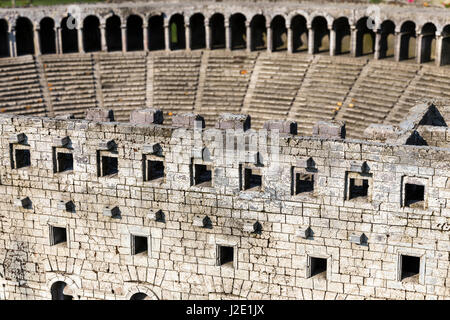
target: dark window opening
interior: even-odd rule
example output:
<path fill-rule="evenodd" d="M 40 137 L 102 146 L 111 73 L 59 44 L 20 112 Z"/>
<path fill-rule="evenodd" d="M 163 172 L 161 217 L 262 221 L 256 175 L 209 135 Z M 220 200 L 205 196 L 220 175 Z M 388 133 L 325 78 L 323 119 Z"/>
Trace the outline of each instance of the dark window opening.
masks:
<path fill-rule="evenodd" d="M 368 196 L 368 193 L 369 183 L 368 179 L 356 178 L 350 178 L 349 195 L 349 200 L 357 198 L 363 198 Z"/>
<path fill-rule="evenodd" d="M 374 31 L 368 28 L 367 23 L 368 18 L 366 17 L 360 19 L 357 23 L 356 27 L 357 31 L 356 39 L 357 37 L 356 46 L 356 56 L 361 56 L 370 54 L 374 53 L 375 47 L 375 35 Z"/>
<path fill-rule="evenodd" d="M 39 33 L 40 43 L 40 49 L 42 54 L 52 54 L 56 53 L 56 49 L 55 38 L 56 38 L 55 27 L 53 19 L 46 17 L 46 18 L 42 19 L 40 23 L 40 29 Z"/>
<path fill-rule="evenodd" d="M 51 286 L 51 292 L 52 300 L 72 300 L 73 298 L 72 296 L 64 294 L 64 288 L 68 285 L 64 282 L 60 281 L 56 282 Z"/>
<path fill-rule="evenodd" d="M 272 21 L 271 24 L 273 41 L 272 48 L 273 51 L 279 51 L 286 50 L 287 48 L 287 31 L 285 19 L 281 16 L 277 15 Z"/>
<path fill-rule="evenodd" d="M 106 39 L 107 49 L 109 52 L 116 51 L 121 51 L 122 49 L 121 23 L 121 21 L 119 17 L 115 15 L 110 17 L 106 20 Z"/>
<path fill-rule="evenodd" d="M 143 22 L 141 17 L 136 15 L 130 15 L 127 20 L 127 27 L 126 31 L 127 37 L 127 51 L 136 51 L 143 50 Z"/>
<path fill-rule="evenodd" d="M 295 182 L 295 193 L 296 195 L 301 193 L 312 192 L 314 191 L 314 175 L 310 174 L 306 174 L 296 173 Z"/>
<path fill-rule="evenodd" d="M 261 15 L 256 15 L 252 20 L 250 24 L 251 30 L 251 49 L 254 50 L 261 50 L 266 49 L 267 34 L 266 21 L 265 17 Z"/>
<path fill-rule="evenodd" d="M 164 23 L 164 18 L 161 16 L 152 16 L 148 21 L 148 34 L 149 38 L 148 40 L 149 46 L 149 50 L 163 50 L 165 47 Z"/>
<path fill-rule="evenodd" d="M 148 238 L 144 236 L 142 236 L 132 235 L 132 254 L 135 255 L 148 252 Z"/>
<path fill-rule="evenodd" d="M 308 32 L 306 19 L 302 16 L 298 15 L 292 19 L 291 24 L 293 40 L 293 50 L 294 52 L 298 52 L 307 50 L 308 46 Z"/>
<path fill-rule="evenodd" d="M 58 152 L 57 155 L 57 172 L 62 172 L 66 171 L 73 170 L 73 157 L 72 153 L 66 153 Z"/>
<path fill-rule="evenodd" d="M 401 280 L 418 275 L 420 271 L 420 257 L 401 255 Z"/>
<path fill-rule="evenodd" d="M 184 18 L 181 14 L 176 14 L 171 17 L 169 25 L 170 30 L 170 49 L 173 50 L 177 50 L 184 49 L 186 48 L 185 29 Z"/>
<path fill-rule="evenodd" d="M 210 169 L 209 170 L 207 165 L 198 164 L 194 164 L 194 174 L 195 172 L 194 180 L 194 184 L 197 185 L 202 184 L 211 183 L 212 179 L 212 173 Z"/>
<path fill-rule="evenodd" d="M 225 48 L 225 31 L 224 16 L 221 14 L 215 14 L 211 17 L 210 21 L 211 31 L 211 49 L 218 49 Z"/>
<path fill-rule="evenodd" d="M 350 41 L 351 35 L 350 26 L 347 18 L 338 18 L 333 24 L 333 29 L 335 30 L 336 34 L 336 39 L 335 54 L 337 55 L 347 53 L 351 52 L 350 51 Z"/>
<path fill-rule="evenodd" d="M 9 39 L 8 24 L 5 19 L 0 19 L 0 57 L 8 57 L 10 56 L 9 43 Z"/>
<path fill-rule="evenodd" d="M 26 18 L 21 17 L 16 20 L 16 37 L 17 55 L 19 56 L 21 55 L 34 54 L 34 35 L 33 26 L 30 20 Z"/>
<path fill-rule="evenodd" d="M 437 30 L 435 25 L 431 23 L 428 23 L 423 26 L 422 31 L 422 39 L 421 46 L 419 49 L 421 53 L 421 59 L 420 63 L 428 62 L 431 61 L 435 60 L 436 39 L 436 30 Z"/>
<path fill-rule="evenodd" d="M 15 168 L 17 169 L 30 166 L 31 165 L 31 161 L 30 150 L 26 149 L 16 149 L 15 152 Z"/>
<path fill-rule="evenodd" d="M 191 49 L 195 50 L 196 49 L 201 49 L 206 47 L 205 30 L 204 16 L 201 14 L 197 13 L 190 18 L 191 40 Z"/>
<path fill-rule="evenodd" d="M 441 65 L 449 65 L 450 63 L 450 25 L 446 25 L 448 26 L 445 26 L 441 34 L 443 38 L 442 40 L 441 59 Z"/>
<path fill-rule="evenodd" d="M 400 45 L 400 53 L 399 60 L 405 60 L 410 59 L 415 57 L 416 43 L 416 26 L 414 22 L 408 21 L 401 26 Z"/>
<path fill-rule="evenodd" d="M 253 189 L 260 189 L 262 185 L 262 176 L 259 174 L 255 174 L 253 169 L 248 168 L 244 168 L 244 190 Z"/>
<path fill-rule="evenodd" d="M 380 44 L 379 58 L 382 58 L 393 57 L 395 53 L 394 49 L 395 45 L 395 25 L 392 21 L 388 20 L 384 21 L 381 25 L 380 32 L 381 35 Z"/>
<path fill-rule="evenodd" d="M 411 184 L 406 183 L 405 186 L 405 206 L 410 207 L 414 205 L 424 201 L 425 190 L 425 186 L 423 185 Z"/>
<path fill-rule="evenodd" d="M 102 176 L 106 176 L 116 174 L 118 173 L 118 158 L 116 157 L 103 156 L 101 157 L 102 165 Z"/>
<path fill-rule="evenodd" d="M 68 242 L 67 241 L 67 237 L 66 228 L 60 227 L 51 226 L 51 245 L 55 245 Z"/>
<path fill-rule="evenodd" d="M 246 24 L 245 26 L 246 19 L 244 15 L 238 13 L 231 16 L 230 20 L 231 34 L 231 49 L 245 49 L 246 47 Z"/>
<path fill-rule="evenodd" d="M 227 266 L 233 266 L 234 258 L 234 247 L 230 246 L 219 246 L 219 265 L 222 266 L 226 265 Z"/>
<path fill-rule="evenodd" d="M 101 50 L 101 36 L 99 26 L 99 21 L 97 17 L 93 16 L 89 16 L 84 19 L 83 26 L 83 44 L 85 52 L 93 52 Z"/>
<path fill-rule="evenodd" d="M 163 161 L 151 160 L 147 160 L 147 181 L 149 181 L 162 178 L 164 177 L 164 163 Z"/>
<path fill-rule="evenodd" d="M 131 296 L 130 300 L 148 300 L 148 296 L 144 293 L 136 293 Z"/>
<path fill-rule="evenodd" d="M 323 17 L 315 17 L 312 23 L 312 27 L 314 31 L 314 42 L 313 53 L 328 52 L 329 50 L 329 32 L 327 20 Z"/>
<path fill-rule="evenodd" d="M 317 275 L 323 275 L 326 279 L 327 263 L 327 259 L 323 258 L 310 257 L 310 270 L 311 272 L 310 277 L 313 277 Z"/>
<path fill-rule="evenodd" d="M 73 28 L 74 29 L 69 29 L 68 24 L 68 19 L 66 16 L 61 22 L 61 32 L 62 52 L 65 53 L 74 53 L 79 51 L 78 46 L 78 33 L 77 29 Z M 69 20 L 70 24 L 75 24 L 76 26 L 76 21 L 72 18 Z"/>

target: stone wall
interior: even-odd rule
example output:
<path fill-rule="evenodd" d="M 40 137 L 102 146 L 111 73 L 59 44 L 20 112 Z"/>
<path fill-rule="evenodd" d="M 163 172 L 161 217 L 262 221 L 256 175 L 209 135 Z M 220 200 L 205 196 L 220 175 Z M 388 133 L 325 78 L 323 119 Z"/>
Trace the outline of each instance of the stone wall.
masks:
<path fill-rule="evenodd" d="M 450 175 L 448 164 L 450 150 L 428 146 L 389 145 L 334 137 L 302 137 L 270 130 L 267 139 L 260 139 L 259 155 L 254 147 L 257 140 L 252 130 L 238 129 L 245 119 L 236 116 L 235 132 L 221 129 L 194 130 L 190 121 L 181 121 L 178 128 L 157 124 L 137 125 L 129 123 L 98 122 L 0 115 L 0 285 L 0 296 L 9 299 L 49 299 L 51 286 L 58 281 L 66 282 L 64 293 L 78 299 L 128 299 L 136 292 L 145 293 L 149 299 L 239 298 L 254 299 L 347 299 L 352 298 L 425 299 L 446 299 L 450 298 L 449 273 Z M 402 254 L 421 258 L 417 276 L 402 278 L 400 263 Z M 220 155 L 233 153 L 234 147 L 219 148 L 215 141 L 231 141 L 247 141 L 247 156 L 240 159 Z M 148 181 L 143 169 L 143 159 L 164 162 L 164 177 Z M 423 185 L 424 200 L 409 206 L 404 199 L 406 184 Z M 292 179 L 296 174 L 314 176 L 314 190 L 295 195 L 297 188 Z M 57 152 L 73 153 L 73 169 L 55 173 Z M 102 177 L 103 156 L 118 157 L 118 172 Z M 246 169 L 262 178 L 262 187 L 245 190 Z M 212 171 L 212 182 L 196 184 L 197 164 Z M 367 197 L 352 198 L 351 186 L 364 180 L 368 182 Z M 147 252 L 132 254 L 136 247 L 131 236 L 147 237 Z M 222 264 L 219 245 L 233 247 L 232 263 Z M 326 271 L 310 277 L 315 268 L 310 258 L 326 258 Z M 29 149 L 31 166 L 12 170 L 23 162 L 15 151 Z M 66 241 L 55 245 L 57 230 L 51 227 L 67 228 Z M 279 124 L 268 129 L 291 127 Z M 327 131 L 323 122 L 318 133 Z M 188 119 L 202 119 L 189 114 Z"/>

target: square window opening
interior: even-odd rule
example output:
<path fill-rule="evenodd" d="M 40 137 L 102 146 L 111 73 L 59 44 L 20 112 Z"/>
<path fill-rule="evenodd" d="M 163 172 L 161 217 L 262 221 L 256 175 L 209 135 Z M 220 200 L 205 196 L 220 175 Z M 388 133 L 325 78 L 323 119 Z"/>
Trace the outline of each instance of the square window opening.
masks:
<path fill-rule="evenodd" d="M 326 278 L 327 268 L 327 259 L 325 258 L 310 257 L 310 277 L 312 277 L 317 276 Z"/>
<path fill-rule="evenodd" d="M 244 168 L 244 190 L 260 190 L 262 185 L 262 177 L 260 174 L 256 174 L 253 169 L 248 168 Z"/>
<path fill-rule="evenodd" d="M 423 185 L 405 183 L 405 205 L 406 207 L 410 207 L 423 206 L 423 202 L 425 197 L 425 186 Z"/>
<path fill-rule="evenodd" d="M 119 173 L 118 172 L 118 159 L 117 157 L 103 156 L 101 157 L 102 165 L 102 176 L 107 176 L 111 175 Z"/>
<path fill-rule="evenodd" d="M 350 178 L 349 193 L 349 200 L 359 198 L 368 198 L 369 181 L 368 179 L 356 178 Z"/>
<path fill-rule="evenodd" d="M 65 244 L 67 241 L 67 235 L 66 228 L 60 227 L 51 226 L 50 228 L 51 245 Z"/>
<path fill-rule="evenodd" d="M 313 192 L 314 190 L 314 175 L 310 174 L 295 173 L 295 195 L 297 195 L 303 193 Z"/>
<path fill-rule="evenodd" d="M 420 270 L 420 257 L 404 255 L 401 255 L 401 280 L 403 280 L 409 278 L 414 278 L 418 277 Z"/>
<path fill-rule="evenodd" d="M 206 186 L 207 185 L 211 185 L 212 179 L 212 171 L 210 170 L 208 165 L 199 164 L 195 164 L 194 167 L 194 183 L 195 185 L 199 185 L 201 184 Z"/>
<path fill-rule="evenodd" d="M 147 160 L 147 181 L 150 181 L 162 178 L 164 178 L 164 163 L 163 161 L 153 160 Z"/>
<path fill-rule="evenodd" d="M 68 153 L 58 152 L 57 155 L 57 172 L 61 172 L 73 170 L 73 157 L 72 153 Z"/>
<path fill-rule="evenodd" d="M 219 246 L 218 255 L 219 253 L 219 265 L 222 266 L 226 266 L 233 267 L 234 261 L 234 247 L 230 246 Z"/>
<path fill-rule="evenodd" d="M 16 167 L 17 169 L 30 166 L 31 164 L 30 150 L 26 149 L 16 149 L 15 152 L 15 157 Z"/>
<path fill-rule="evenodd" d="M 148 252 L 148 238 L 144 236 L 142 236 L 132 235 L 132 254 L 134 255 L 143 254 L 147 254 Z"/>

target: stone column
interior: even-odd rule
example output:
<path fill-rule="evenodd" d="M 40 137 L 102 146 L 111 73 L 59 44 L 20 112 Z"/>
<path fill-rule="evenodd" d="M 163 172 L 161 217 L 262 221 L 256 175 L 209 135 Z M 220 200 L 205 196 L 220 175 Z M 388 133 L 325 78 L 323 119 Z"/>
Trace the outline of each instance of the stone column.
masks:
<path fill-rule="evenodd" d="M 16 37 L 15 31 L 15 27 L 12 27 L 10 32 L 9 33 L 9 42 L 10 56 L 12 57 L 16 57 L 17 55 Z"/>
<path fill-rule="evenodd" d="M 144 51 L 148 51 L 149 47 L 148 28 L 148 25 L 149 24 L 145 23 L 143 25 L 143 49 Z"/>
<path fill-rule="evenodd" d="M 61 27 L 57 27 L 55 31 L 55 43 L 56 53 L 58 54 L 62 54 L 62 44 L 61 31 Z"/>
<path fill-rule="evenodd" d="M 329 27 L 330 37 L 330 45 L 329 43 L 330 56 L 335 56 L 336 54 L 336 31 L 332 28 L 334 27 Z"/>
<path fill-rule="evenodd" d="M 170 51 L 171 50 L 170 45 L 170 30 L 168 22 L 166 23 L 164 23 L 165 42 L 165 49 L 166 51 Z"/>
<path fill-rule="evenodd" d="M 247 22 L 246 20 L 246 50 L 249 52 L 253 51 L 252 50 L 251 31 L 250 22 Z"/>
<path fill-rule="evenodd" d="M 436 40 L 435 65 L 439 67 L 440 66 L 442 65 L 442 54 L 443 40 L 443 36 L 439 33 L 437 31 L 436 36 Z"/>
<path fill-rule="evenodd" d="M 190 25 L 189 23 L 185 23 L 185 46 L 187 51 L 191 50 L 191 38 Z"/>
<path fill-rule="evenodd" d="M 421 64 L 423 61 L 423 50 L 422 46 L 424 35 L 419 32 L 416 36 L 416 63 Z"/>
<path fill-rule="evenodd" d="M 101 24 L 100 26 L 101 38 L 101 51 L 105 51 L 104 52 L 108 51 L 107 46 L 106 32 L 106 28 L 105 24 Z"/>
<path fill-rule="evenodd" d="M 34 48 L 35 54 L 36 56 L 41 54 L 40 39 L 41 41 L 40 36 L 41 38 L 40 28 L 35 28 L 33 33 L 34 37 Z"/>
<path fill-rule="evenodd" d="M 121 36 L 122 48 L 122 52 L 126 52 L 127 50 L 127 40 L 126 25 L 121 25 Z"/>
<path fill-rule="evenodd" d="M 232 49 L 232 42 L 231 29 L 231 25 L 230 27 L 228 20 L 227 23 L 225 25 L 225 43 L 227 51 Z"/>
<path fill-rule="evenodd" d="M 380 59 L 380 53 L 381 35 L 381 30 L 375 30 L 375 44 L 374 53 L 374 57 L 376 60 Z"/>
<path fill-rule="evenodd" d="M 308 53 L 310 54 L 314 54 L 315 52 L 315 32 L 312 26 L 308 26 Z"/>
<path fill-rule="evenodd" d="M 400 61 L 400 57 L 401 41 L 402 33 L 396 31 L 395 34 L 395 44 L 394 51 L 395 61 Z"/>
<path fill-rule="evenodd" d="M 83 38 L 83 28 L 78 28 L 78 48 L 80 53 L 84 53 Z"/>
<path fill-rule="evenodd" d="M 287 52 L 289 53 L 293 53 L 293 34 L 291 26 L 289 26 L 291 25 L 287 26 Z"/>
<path fill-rule="evenodd" d="M 351 39 L 350 46 L 351 56 L 356 57 L 357 55 L 357 41 L 358 41 L 357 37 L 357 33 L 358 31 L 355 25 L 351 25 Z"/>
<path fill-rule="evenodd" d="M 268 52 L 272 52 L 273 50 L 273 31 L 270 25 L 271 24 L 267 25 L 266 24 L 267 35 L 267 39 L 266 48 Z"/>
<path fill-rule="evenodd" d="M 212 47 L 212 39 L 211 34 L 212 36 L 211 27 L 208 19 L 205 19 L 204 24 L 205 22 L 205 41 L 206 49 L 209 49 L 209 51 Z"/>

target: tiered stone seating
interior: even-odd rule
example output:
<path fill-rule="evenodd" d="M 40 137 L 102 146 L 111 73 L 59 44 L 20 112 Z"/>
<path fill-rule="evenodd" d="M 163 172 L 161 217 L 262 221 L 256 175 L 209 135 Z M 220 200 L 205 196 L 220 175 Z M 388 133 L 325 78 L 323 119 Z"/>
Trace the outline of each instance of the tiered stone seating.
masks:
<path fill-rule="evenodd" d="M 410 86 L 406 89 L 396 105 L 385 121 L 386 123 L 397 124 L 404 120 L 404 117 L 415 104 L 418 101 L 422 99 L 433 99 L 437 98 L 440 100 L 446 100 L 450 101 L 450 68 L 446 67 L 439 67 L 424 65 L 419 72 L 415 80 L 411 82 Z"/>
<path fill-rule="evenodd" d="M 353 138 L 361 137 L 364 130 L 370 123 L 383 123 L 389 113 L 417 73 L 419 67 L 414 64 L 385 61 L 381 61 L 371 60 L 363 70 L 359 78 L 350 92 L 337 118 L 346 121 L 347 132 L 347 136 Z"/>
<path fill-rule="evenodd" d="M 132 110 L 146 107 L 146 54 L 142 52 L 136 53 L 117 54 L 109 53 L 99 55 L 100 67 L 100 77 L 103 99 L 103 107 L 114 110 L 114 116 L 116 121 L 128 121 Z"/>
<path fill-rule="evenodd" d="M 255 62 L 256 54 L 236 53 L 221 51 L 211 51 L 208 58 L 206 67 L 206 75 L 203 84 L 203 91 L 201 94 L 201 100 L 199 108 L 195 111 L 202 115 L 205 119 L 207 126 L 213 126 L 219 114 L 224 113 L 239 113 L 243 105 L 244 100 L 248 87 Z"/>
<path fill-rule="evenodd" d="M 154 107 L 162 109 L 165 114 L 165 118 L 168 119 L 166 115 L 170 112 L 175 113 L 192 112 L 194 109 L 196 95 L 198 84 L 199 73 L 201 61 L 201 53 L 195 52 L 173 52 L 167 53 L 158 53 L 149 58 L 153 59 L 153 103 Z"/>
<path fill-rule="evenodd" d="M 262 127 L 265 121 L 272 119 L 286 119 L 293 102 L 302 83 L 307 69 L 311 61 L 311 57 L 307 55 L 265 54 L 261 54 L 259 57 L 255 67 L 255 83 L 252 91 L 248 108 L 246 112 L 252 116 L 252 127 L 257 129 Z"/>
<path fill-rule="evenodd" d="M 53 55 L 43 56 L 42 61 L 43 61 L 45 73 L 52 102 L 53 109 L 55 115 L 71 113 L 77 118 L 83 118 L 87 109 L 94 108 L 99 104 L 96 99 L 94 69 L 93 60 L 91 54 L 66 54 L 64 55 Z"/>
<path fill-rule="evenodd" d="M 12 113 L 24 115 L 36 115 L 43 116 L 47 115 L 48 110 L 46 110 L 45 102 L 43 96 L 35 61 L 32 56 L 25 56 L 23 57 L 0 59 L 0 112 Z"/>
<path fill-rule="evenodd" d="M 298 122 L 299 135 L 310 135 L 312 132 L 312 128 L 318 120 L 334 119 L 336 113 L 337 103 L 342 103 L 358 77 L 363 67 L 367 63 L 367 59 L 361 59 L 341 57 L 316 56 L 309 69 L 305 77 L 303 84 L 298 92 L 288 118 Z"/>

